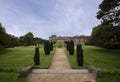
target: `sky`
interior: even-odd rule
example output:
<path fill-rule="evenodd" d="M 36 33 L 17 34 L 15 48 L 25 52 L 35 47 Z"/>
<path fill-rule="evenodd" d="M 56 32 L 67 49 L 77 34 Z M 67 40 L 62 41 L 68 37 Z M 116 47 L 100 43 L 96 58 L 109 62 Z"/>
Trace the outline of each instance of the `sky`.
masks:
<path fill-rule="evenodd" d="M 33 33 L 35 37 L 40 37 L 46 39 L 48 39 L 50 35 L 64 36 L 68 36 L 85 35 L 87 36 L 91 35 L 92 29 L 94 27 L 100 24 L 100 19 L 99 21 L 96 17 L 96 13 L 98 12 L 98 5 L 103 1 L 101 0 L 0 0 L 0 21 L 5 28 L 7 33 L 14 35 L 18 37 L 22 36 L 29 32 L 31 32 Z"/>

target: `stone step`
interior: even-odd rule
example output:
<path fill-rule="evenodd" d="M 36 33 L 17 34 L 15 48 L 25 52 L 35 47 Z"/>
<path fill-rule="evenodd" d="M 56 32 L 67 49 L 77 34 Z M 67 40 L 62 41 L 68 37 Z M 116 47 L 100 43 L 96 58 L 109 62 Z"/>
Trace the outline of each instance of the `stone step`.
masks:
<path fill-rule="evenodd" d="M 40 74 L 38 73 L 43 74 L 88 74 L 89 73 L 88 69 L 70 69 L 64 70 L 60 70 L 46 69 L 36 69 L 32 70 L 33 75 L 35 73 L 36 74 Z"/>

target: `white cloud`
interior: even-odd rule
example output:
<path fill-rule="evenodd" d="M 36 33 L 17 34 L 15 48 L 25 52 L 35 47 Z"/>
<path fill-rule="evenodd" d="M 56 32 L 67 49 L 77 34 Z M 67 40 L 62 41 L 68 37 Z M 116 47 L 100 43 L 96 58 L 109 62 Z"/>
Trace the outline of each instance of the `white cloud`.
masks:
<path fill-rule="evenodd" d="M 2 9 L 0 5 L 0 10 L 2 10 L 4 11 L 1 13 L 0 14 L 0 19 L 3 23 L 6 28 L 8 33 L 13 34 L 17 36 L 20 36 L 30 31 L 34 33 L 34 35 L 40 37 L 44 38 L 48 38 L 51 34 L 64 35 L 68 36 L 68 35 L 72 36 L 77 35 L 90 35 L 92 27 L 94 27 L 94 25 L 98 24 L 97 18 L 96 20 L 95 17 L 96 10 L 92 10 L 92 9 L 88 8 L 88 6 L 83 4 L 84 0 L 52 0 L 52 4 L 50 4 L 50 1 L 46 2 L 43 1 L 45 6 L 39 2 L 34 0 L 30 0 L 33 2 L 31 3 L 37 6 L 32 6 L 25 4 L 27 5 L 23 5 L 23 7 L 13 2 L 12 4 L 7 3 L 3 3 L 1 4 L 5 4 L 3 8 L 4 9 Z M 91 8 L 95 7 L 91 5 L 95 5 L 97 4 L 95 3 L 89 3 L 91 7 Z M 35 10 L 37 10 L 37 12 L 36 14 Z M 49 6 L 47 6 L 48 4 L 49 4 Z M 52 7 L 50 8 L 47 7 Z M 96 7 L 98 6 L 94 6 Z M 43 6 L 43 10 L 42 8 Z M 34 11 L 32 11 L 33 9 Z"/>
<path fill-rule="evenodd" d="M 62 34 L 62 32 L 69 32 L 67 33 L 63 33 L 65 34 L 72 35 L 77 34 L 75 35 L 80 34 L 85 34 L 84 29 L 85 31 L 84 27 L 85 29 L 85 25 L 88 21 L 86 20 L 88 16 L 85 12 L 85 10 L 80 6 L 81 2 L 80 0 L 74 0 L 76 1 L 70 0 L 66 0 L 66 2 L 62 1 L 59 0 L 58 4 L 56 4 L 55 9 L 51 12 L 51 16 L 52 22 L 53 22 L 55 26 L 54 29 L 56 29 L 55 31 L 61 32 L 59 33 Z"/>
<path fill-rule="evenodd" d="M 7 27 L 7 32 L 14 35 L 19 36 L 23 35 L 23 29 L 21 30 L 19 26 L 15 25 L 13 26 L 12 26 L 8 28 Z"/>

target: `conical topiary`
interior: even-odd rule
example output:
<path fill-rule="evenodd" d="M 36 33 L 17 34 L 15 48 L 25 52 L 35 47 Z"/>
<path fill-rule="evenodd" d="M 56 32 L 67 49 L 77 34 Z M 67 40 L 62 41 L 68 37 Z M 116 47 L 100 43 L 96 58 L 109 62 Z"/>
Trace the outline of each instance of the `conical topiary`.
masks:
<path fill-rule="evenodd" d="M 74 53 L 74 42 L 71 40 L 69 43 L 69 51 L 70 55 L 73 55 Z"/>
<path fill-rule="evenodd" d="M 34 62 L 35 65 L 39 65 L 40 63 L 38 62 L 40 62 L 39 49 L 37 46 L 35 49 Z"/>
<path fill-rule="evenodd" d="M 50 45 L 50 49 L 52 52 L 53 48 L 53 42 L 51 42 Z"/>
<path fill-rule="evenodd" d="M 46 41 L 44 44 L 44 49 L 45 55 L 49 55 L 50 53 L 50 45 L 49 41 Z"/>
<path fill-rule="evenodd" d="M 83 51 L 80 43 L 79 45 L 78 43 L 76 51 L 77 55 L 77 62 L 78 66 L 83 66 Z"/>

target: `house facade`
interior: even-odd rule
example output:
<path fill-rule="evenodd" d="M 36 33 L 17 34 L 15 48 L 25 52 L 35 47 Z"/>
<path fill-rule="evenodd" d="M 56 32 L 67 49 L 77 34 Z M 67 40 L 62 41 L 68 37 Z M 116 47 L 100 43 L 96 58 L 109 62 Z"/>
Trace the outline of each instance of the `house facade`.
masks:
<path fill-rule="evenodd" d="M 60 36 L 52 35 L 49 37 L 49 41 L 52 42 L 60 42 L 61 40 L 61 42 L 73 40 L 76 46 L 78 43 L 83 44 L 87 43 L 90 39 L 90 36 L 83 36 L 85 35 L 71 37 L 67 36 Z"/>

